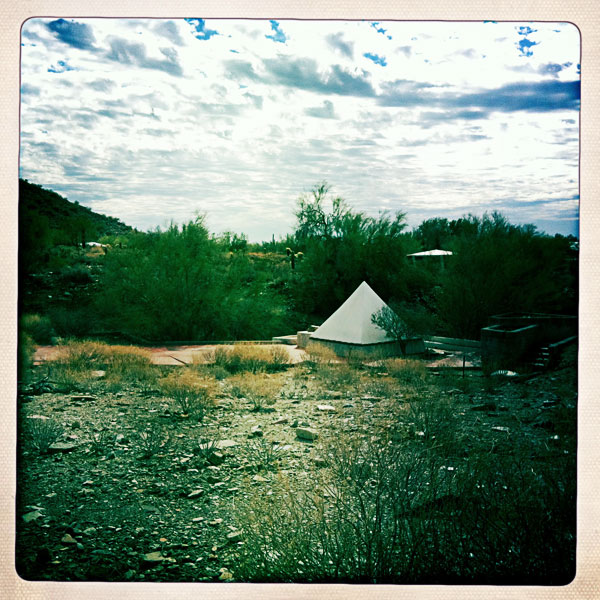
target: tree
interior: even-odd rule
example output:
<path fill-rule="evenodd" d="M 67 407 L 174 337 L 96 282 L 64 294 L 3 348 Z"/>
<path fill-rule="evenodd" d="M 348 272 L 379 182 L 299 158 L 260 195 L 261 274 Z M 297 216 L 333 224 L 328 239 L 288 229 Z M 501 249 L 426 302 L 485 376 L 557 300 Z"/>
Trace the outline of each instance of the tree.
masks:
<path fill-rule="evenodd" d="M 342 197 L 332 195 L 328 184 L 323 182 L 316 185 L 309 195 L 303 195 L 297 201 L 295 238 L 303 253 L 303 263 L 296 262 L 297 277 L 294 283 L 294 295 L 297 309 L 307 314 L 323 317 L 338 307 L 364 279 L 388 299 L 393 296 L 403 297 L 407 292 L 401 276 L 406 267 L 405 254 L 407 243 L 405 213 L 399 212 L 394 214 L 384 213 L 374 217 L 352 210 Z"/>

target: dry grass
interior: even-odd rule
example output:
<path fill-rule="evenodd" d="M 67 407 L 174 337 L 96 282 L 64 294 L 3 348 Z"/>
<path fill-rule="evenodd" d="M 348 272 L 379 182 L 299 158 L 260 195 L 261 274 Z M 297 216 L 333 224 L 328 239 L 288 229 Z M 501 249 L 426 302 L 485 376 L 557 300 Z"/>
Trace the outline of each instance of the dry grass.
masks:
<path fill-rule="evenodd" d="M 279 393 L 282 387 L 282 382 L 277 375 L 271 375 L 256 373 L 255 374 L 235 375 L 228 379 L 228 389 L 231 395 L 239 398 L 243 397 L 249 400 L 254 411 L 259 411 L 274 404 Z"/>
<path fill-rule="evenodd" d="M 249 345 L 236 345 L 232 347 L 221 346 L 216 348 L 206 359 L 218 369 L 226 369 L 229 373 L 248 372 L 254 373 L 261 372 L 274 372 L 283 370 L 291 364 L 291 359 L 287 351 L 284 347 L 277 345 L 271 346 Z"/>
<path fill-rule="evenodd" d="M 176 403 L 180 413 L 184 415 L 194 415 L 201 421 L 206 411 L 215 405 L 215 396 L 217 389 L 216 379 L 205 376 L 193 369 L 184 367 L 175 369 L 165 377 L 158 381 L 158 386 L 161 392 Z"/>
<path fill-rule="evenodd" d="M 59 388 L 66 391 L 77 390 L 90 385 L 95 381 L 94 371 L 104 371 L 106 375 L 105 381 L 114 389 L 126 383 L 136 383 L 146 385 L 156 382 L 157 370 L 152 366 L 150 353 L 134 346 L 110 345 L 95 341 L 85 340 L 83 341 L 70 341 L 58 347 L 58 357 L 46 366 L 48 370 L 52 380 Z"/>
<path fill-rule="evenodd" d="M 392 377 L 401 383 L 411 385 L 417 387 L 422 386 L 425 382 L 427 372 L 424 362 L 413 359 L 393 358 L 382 362 L 383 367 L 388 373 Z"/>

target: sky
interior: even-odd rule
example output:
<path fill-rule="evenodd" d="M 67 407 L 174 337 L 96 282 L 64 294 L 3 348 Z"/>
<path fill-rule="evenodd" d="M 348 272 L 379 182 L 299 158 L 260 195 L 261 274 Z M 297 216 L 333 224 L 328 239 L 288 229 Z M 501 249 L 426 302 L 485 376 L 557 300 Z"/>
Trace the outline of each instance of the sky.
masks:
<path fill-rule="evenodd" d="M 21 123 L 20 176 L 143 231 L 189 221 L 202 213 L 211 232 L 244 232 L 252 242 L 282 237 L 294 230 L 296 201 L 323 180 L 354 209 L 375 217 L 384 211 L 405 213 L 409 229 L 432 217 L 456 218 L 499 211 L 515 224 L 531 223 L 547 233 L 577 234 L 579 210 L 580 37 L 577 27 L 568 23 L 518 22 L 451 22 L 153 19 L 64 18 L 28 19 L 21 29 Z"/>

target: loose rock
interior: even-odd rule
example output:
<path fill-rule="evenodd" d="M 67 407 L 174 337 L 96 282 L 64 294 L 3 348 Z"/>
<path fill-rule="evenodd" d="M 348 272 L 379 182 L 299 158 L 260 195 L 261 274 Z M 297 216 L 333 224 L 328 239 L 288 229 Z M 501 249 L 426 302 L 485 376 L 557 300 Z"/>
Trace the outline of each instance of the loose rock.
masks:
<path fill-rule="evenodd" d="M 297 437 L 301 439 L 306 440 L 312 441 L 318 438 L 318 432 L 312 428 L 304 427 L 298 427 L 296 431 Z"/>

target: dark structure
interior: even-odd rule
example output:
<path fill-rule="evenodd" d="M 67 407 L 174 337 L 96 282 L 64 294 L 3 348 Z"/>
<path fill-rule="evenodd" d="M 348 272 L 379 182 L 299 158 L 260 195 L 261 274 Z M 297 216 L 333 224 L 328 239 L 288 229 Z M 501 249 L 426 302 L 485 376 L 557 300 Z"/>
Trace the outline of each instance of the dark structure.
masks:
<path fill-rule="evenodd" d="M 534 313 L 508 313 L 492 316 L 490 325 L 481 330 L 481 346 L 482 366 L 484 370 L 491 371 L 498 369 L 518 369 L 526 365 L 538 368 L 548 368 L 558 356 L 564 347 L 577 339 L 578 321 L 577 316 Z"/>

